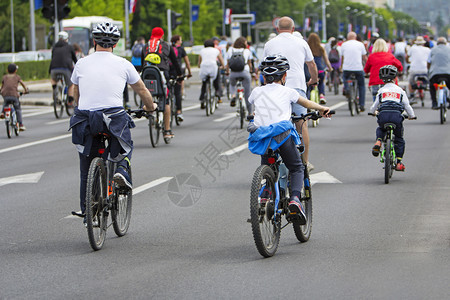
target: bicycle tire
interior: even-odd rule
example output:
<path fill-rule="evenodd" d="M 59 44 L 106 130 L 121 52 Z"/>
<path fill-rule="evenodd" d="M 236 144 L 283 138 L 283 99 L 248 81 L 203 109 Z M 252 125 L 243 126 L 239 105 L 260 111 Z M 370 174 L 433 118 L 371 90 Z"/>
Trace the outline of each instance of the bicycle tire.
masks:
<path fill-rule="evenodd" d="M 388 184 L 391 176 L 392 159 L 391 146 L 391 142 L 390 138 L 387 138 L 385 144 L 385 153 L 384 158 L 385 168 L 384 166 L 385 172 L 385 184 Z"/>
<path fill-rule="evenodd" d="M 245 110 L 243 103 L 242 95 L 239 95 L 239 111 L 240 125 L 240 129 L 243 129 L 244 126 Z"/>
<path fill-rule="evenodd" d="M 66 98 L 64 101 L 65 105 L 64 104 L 66 112 L 69 117 L 73 115 L 74 114 L 74 110 L 75 108 L 73 104 L 73 102 L 70 106 L 68 103 L 68 99 Z M 67 97 L 67 95 L 65 96 Z"/>
<path fill-rule="evenodd" d="M 175 108 L 173 96 L 174 96 L 172 92 L 173 91 L 169 91 L 169 97 L 170 115 L 170 128 L 172 128 L 173 123 L 175 117 L 176 120 L 176 110 L 174 110 Z"/>
<path fill-rule="evenodd" d="M 115 195 L 114 200 L 111 211 L 112 222 L 114 231 L 118 237 L 122 237 L 127 233 L 130 223 L 131 218 L 132 202 L 132 191 L 130 188 L 127 192 L 123 192 L 116 188 L 114 195 Z M 131 179 L 132 177 L 131 168 L 129 168 L 128 172 Z"/>
<path fill-rule="evenodd" d="M 334 90 L 334 94 L 337 95 L 338 95 L 339 91 L 339 77 L 338 75 L 334 75 L 333 78 Z"/>
<path fill-rule="evenodd" d="M 17 120 L 16 110 L 15 112 L 15 110 L 11 112 L 11 117 L 12 123 L 11 123 L 13 127 L 15 135 L 18 136 L 19 136 L 19 124 Z"/>
<path fill-rule="evenodd" d="M 210 101 L 211 101 L 209 106 L 210 110 L 210 115 L 213 115 L 216 109 L 217 103 L 217 97 L 215 96 L 211 96 Z"/>
<path fill-rule="evenodd" d="M 148 119 L 149 121 L 148 125 L 149 127 L 149 132 L 151 144 L 153 148 L 157 147 L 159 140 L 160 133 L 161 129 L 159 125 L 158 118 L 158 113 L 157 110 L 154 114 L 150 115 Z"/>
<path fill-rule="evenodd" d="M 9 120 L 5 120 L 6 130 L 8 139 L 9 138 L 11 138 L 12 134 L 12 124 L 9 124 L 12 122 Z"/>
<path fill-rule="evenodd" d="M 312 226 L 312 215 L 313 217 L 312 208 L 312 192 L 309 175 L 305 165 L 304 182 L 301 194 L 301 201 L 305 210 L 306 219 L 307 221 L 305 225 L 301 225 L 297 223 L 293 222 L 293 228 L 297 239 L 301 242 L 307 242 L 311 236 Z"/>
<path fill-rule="evenodd" d="M 211 95 L 211 87 L 210 82 L 208 79 L 206 83 L 205 101 L 205 106 L 206 116 L 209 116 L 210 114 L 210 107 L 211 99 L 210 101 Z"/>
<path fill-rule="evenodd" d="M 108 215 L 106 209 L 106 195 L 107 189 L 105 164 L 102 158 L 97 157 L 92 160 L 89 168 L 87 180 L 86 201 L 86 208 L 85 212 L 86 216 L 86 223 L 89 242 L 93 250 L 97 251 L 101 249 L 105 241 Z"/>
<path fill-rule="evenodd" d="M 353 87 L 354 89 L 354 99 L 353 97 L 354 101 L 354 105 L 356 110 L 356 114 L 360 114 L 359 97 L 359 90 L 357 88 L 356 82 Z"/>
<path fill-rule="evenodd" d="M 261 165 L 256 170 L 254 174 L 251 187 L 250 202 L 250 218 L 252 227 L 252 231 L 255 244 L 258 251 L 263 257 L 270 257 L 274 255 L 277 250 L 280 238 L 281 230 L 281 220 L 274 220 L 274 208 L 269 206 L 274 205 L 275 199 L 275 177 L 274 173 L 270 167 L 266 165 Z M 265 187 L 269 190 L 268 194 L 272 196 L 268 202 L 261 203 L 260 193 L 261 194 Z"/>
<path fill-rule="evenodd" d="M 63 89 L 62 85 L 59 81 L 56 86 L 56 90 L 54 95 L 53 104 L 55 117 L 58 119 L 62 117 L 64 110 L 63 101 L 62 97 Z"/>
<path fill-rule="evenodd" d="M 444 124 L 446 120 L 446 109 L 445 104 L 440 104 L 440 124 Z"/>

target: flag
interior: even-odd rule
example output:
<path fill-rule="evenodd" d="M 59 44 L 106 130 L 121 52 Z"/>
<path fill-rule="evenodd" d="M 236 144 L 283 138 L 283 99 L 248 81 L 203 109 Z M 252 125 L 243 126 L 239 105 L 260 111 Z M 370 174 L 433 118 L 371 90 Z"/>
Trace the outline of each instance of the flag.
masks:
<path fill-rule="evenodd" d="M 367 26 L 365 24 L 362 29 L 362 33 L 365 34 L 366 34 L 367 30 Z"/>
<path fill-rule="evenodd" d="M 199 17 L 199 5 L 192 5 L 192 22 L 197 21 Z"/>
<path fill-rule="evenodd" d="M 135 13 L 136 6 L 137 0 L 130 0 L 129 13 Z"/>
<path fill-rule="evenodd" d="M 39 9 L 43 7 L 43 0 L 34 0 L 34 8 L 35 10 Z"/>
<path fill-rule="evenodd" d="M 309 31 L 310 22 L 310 18 L 305 18 L 304 23 L 304 27 L 306 31 Z"/>
<path fill-rule="evenodd" d="M 344 23 L 339 23 L 339 33 L 344 31 Z"/>
<path fill-rule="evenodd" d="M 316 22 L 315 21 L 314 32 L 318 32 L 319 30 L 319 22 L 320 21 Z"/>
<path fill-rule="evenodd" d="M 370 40 L 371 38 L 371 30 L 370 29 L 368 30 L 367 39 Z"/>
<path fill-rule="evenodd" d="M 350 22 L 348 25 L 348 31 L 346 32 L 351 32 L 352 30 L 352 25 Z"/>
<path fill-rule="evenodd" d="M 232 9 L 227 8 L 224 13 L 224 24 L 229 25 L 231 23 L 231 19 Z"/>

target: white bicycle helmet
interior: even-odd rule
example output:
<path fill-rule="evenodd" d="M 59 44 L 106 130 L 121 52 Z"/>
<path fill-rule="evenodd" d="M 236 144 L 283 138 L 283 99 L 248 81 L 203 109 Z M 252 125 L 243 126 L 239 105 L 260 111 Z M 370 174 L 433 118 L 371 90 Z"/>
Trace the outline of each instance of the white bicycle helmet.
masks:
<path fill-rule="evenodd" d="M 97 24 L 94 28 L 92 32 L 95 42 L 104 48 L 110 48 L 114 46 L 119 40 L 120 36 L 120 32 L 118 29 L 118 27 L 109 22 L 104 22 Z"/>
<path fill-rule="evenodd" d="M 60 31 L 58 34 L 58 38 L 64 40 L 68 40 L 69 36 L 67 32 L 65 31 Z"/>

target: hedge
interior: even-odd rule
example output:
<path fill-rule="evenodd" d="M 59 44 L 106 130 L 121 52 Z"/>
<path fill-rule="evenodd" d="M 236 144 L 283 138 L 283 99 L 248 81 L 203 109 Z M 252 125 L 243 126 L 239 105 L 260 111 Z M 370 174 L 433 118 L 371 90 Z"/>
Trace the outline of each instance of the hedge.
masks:
<path fill-rule="evenodd" d="M 50 79 L 49 70 L 50 60 L 46 60 L 44 61 L 39 61 L 17 62 L 15 63 L 19 68 L 17 72 L 24 81 L 36 80 L 45 79 Z M 1 74 L 7 74 L 7 66 L 11 63 L 0 63 Z"/>
<path fill-rule="evenodd" d="M 48 79 L 50 78 L 49 71 L 50 60 L 46 60 L 42 61 L 38 61 L 16 62 L 19 67 L 18 71 L 18 75 L 25 81 L 37 80 Z M 188 54 L 189 61 L 192 67 L 196 67 L 198 64 L 198 55 L 192 54 Z M 7 66 L 11 63 L 0 63 L 0 74 L 7 74 Z M 125 57 L 129 60 L 131 60 L 131 57 Z"/>

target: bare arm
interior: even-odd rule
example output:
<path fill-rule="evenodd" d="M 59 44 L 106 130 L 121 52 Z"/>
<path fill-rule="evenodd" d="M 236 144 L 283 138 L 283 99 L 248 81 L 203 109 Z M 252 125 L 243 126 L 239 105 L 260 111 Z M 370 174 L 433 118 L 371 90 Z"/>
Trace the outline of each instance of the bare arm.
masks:
<path fill-rule="evenodd" d="M 225 68 L 225 65 L 223 57 L 221 53 L 219 53 L 218 58 L 220 63 L 223 68 Z"/>
<path fill-rule="evenodd" d="M 301 96 L 300 96 L 297 102 L 299 104 L 307 108 L 315 109 L 320 111 L 322 115 L 326 112 L 330 110 L 330 108 L 320 105 Z"/>
<path fill-rule="evenodd" d="M 199 54 L 198 63 L 198 67 L 200 68 L 202 60 L 202 56 L 200 55 Z"/>
<path fill-rule="evenodd" d="M 75 102 L 75 106 L 78 106 L 79 104 L 79 86 L 75 84 L 73 84 L 74 88 L 73 93 L 73 97 Z"/>
<path fill-rule="evenodd" d="M 146 111 L 153 111 L 155 110 L 157 106 L 153 101 L 152 95 L 150 93 L 146 87 L 142 79 L 140 79 L 134 84 L 130 85 L 136 93 L 138 93 L 142 100 L 144 105 L 143 109 Z"/>
<path fill-rule="evenodd" d="M 24 90 L 24 93 L 28 93 L 28 89 L 22 80 L 19 81 L 19 82 L 22 86 Z"/>
<path fill-rule="evenodd" d="M 182 59 L 184 59 L 186 67 L 188 71 L 188 75 L 187 76 L 188 78 L 192 76 L 190 64 L 189 60 L 187 55 Z"/>
<path fill-rule="evenodd" d="M 328 58 L 328 56 L 325 50 L 324 52 L 324 57 L 323 55 L 326 64 L 330 72 L 332 69 L 333 69 L 330 62 Z"/>
<path fill-rule="evenodd" d="M 308 67 L 309 72 L 311 76 L 310 81 L 309 79 L 308 85 L 314 84 L 318 82 L 318 72 L 316 64 L 314 61 L 314 60 L 310 61 L 307 61 L 306 63 Z"/>

